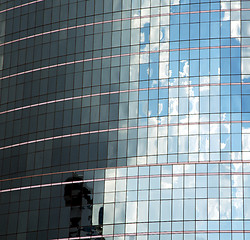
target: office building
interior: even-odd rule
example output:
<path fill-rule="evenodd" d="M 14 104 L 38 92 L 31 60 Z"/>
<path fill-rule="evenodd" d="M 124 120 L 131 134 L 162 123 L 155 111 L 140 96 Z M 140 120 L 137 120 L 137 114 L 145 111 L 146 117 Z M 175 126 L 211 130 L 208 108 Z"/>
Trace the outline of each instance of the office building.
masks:
<path fill-rule="evenodd" d="M 250 240 L 250 26 L 250 1 L 208 0 L 26 0 L 2 0 L 0 4 L 0 179 L 0 239 L 12 240 L 57 239 L 136 240 Z"/>

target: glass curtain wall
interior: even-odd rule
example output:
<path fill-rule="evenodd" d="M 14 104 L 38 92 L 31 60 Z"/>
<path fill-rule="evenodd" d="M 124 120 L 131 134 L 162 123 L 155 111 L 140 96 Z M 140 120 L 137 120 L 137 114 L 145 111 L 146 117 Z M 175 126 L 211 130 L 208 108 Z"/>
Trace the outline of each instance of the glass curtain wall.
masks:
<path fill-rule="evenodd" d="M 0 4 L 0 189 L 0 238 L 5 240 L 44 239 L 56 240 L 77 239 L 118 240 L 250 240 L 250 25 L 250 1 L 216 0 L 26 0 L 2 0 Z"/>

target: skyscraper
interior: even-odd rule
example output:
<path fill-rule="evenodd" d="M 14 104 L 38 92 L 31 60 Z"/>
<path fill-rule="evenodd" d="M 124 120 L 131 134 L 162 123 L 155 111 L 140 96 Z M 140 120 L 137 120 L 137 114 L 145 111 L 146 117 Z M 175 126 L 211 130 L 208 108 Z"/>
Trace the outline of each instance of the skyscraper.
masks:
<path fill-rule="evenodd" d="M 40 0 L 29 1 L 2 0 L 0 6 L 0 165 L 1 172 L 0 209 L 0 239 L 37 239 L 156 240 L 250 240 L 250 35 L 250 1 L 186 0 Z"/>

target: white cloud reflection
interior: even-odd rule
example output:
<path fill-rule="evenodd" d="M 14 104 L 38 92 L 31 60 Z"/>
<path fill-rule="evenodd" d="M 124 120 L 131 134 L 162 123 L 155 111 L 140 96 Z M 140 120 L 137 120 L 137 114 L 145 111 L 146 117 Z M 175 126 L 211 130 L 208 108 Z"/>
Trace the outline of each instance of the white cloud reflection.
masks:
<path fill-rule="evenodd" d="M 180 61 L 185 64 L 184 65 L 182 71 L 179 72 L 180 77 L 188 77 L 189 75 L 189 64 L 187 60 Z"/>
<path fill-rule="evenodd" d="M 238 9 L 248 9 L 250 5 L 248 1 L 234 1 L 230 2 L 229 0 L 225 1 L 221 1 L 221 8 L 222 10 L 226 10 L 224 13 L 223 21 L 231 21 L 231 38 L 233 38 L 243 45 L 250 45 L 250 21 L 241 21 L 246 19 L 241 19 L 240 11 L 236 11 Z M 249 58 L 244 58 L 250 56 L 250 48 L 248 47 L 244 47 L 242 48 L 241 49 L 241 67 L 242 79 L 249 78 L 248 74 L 250 74 L 250 67 L 249 69 L 250 62 Z M 230 9 L 235 10 L 235 11 L 229 11 Z M 248 17 L 247 20 L 248 20 L 250 19 Z M 243 14 L 245 14 L 243 10 Z M 231 17 L 230 15 L 231 12 Z"/>
<path fill-rule="evenodd" d="M 242 156 L 243 160 L 250 160 L 250 128 L 244 128 L 243 126 L 242 131 L 242 152 L 243 150 Z"/>

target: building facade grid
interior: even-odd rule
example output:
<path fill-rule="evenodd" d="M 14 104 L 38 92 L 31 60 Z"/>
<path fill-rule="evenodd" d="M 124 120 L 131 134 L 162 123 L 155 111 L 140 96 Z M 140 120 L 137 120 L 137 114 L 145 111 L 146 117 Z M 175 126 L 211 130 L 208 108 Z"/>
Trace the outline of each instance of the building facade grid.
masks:
<path fill-rule="evenodd" d="M 218 0 L 67 0 L 2 0 L 0 4 L 0 192 L 0 239 L 30 239 L 163 240 L 250 240 L 250 57 L 250 1 Z"/>

